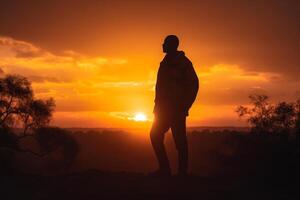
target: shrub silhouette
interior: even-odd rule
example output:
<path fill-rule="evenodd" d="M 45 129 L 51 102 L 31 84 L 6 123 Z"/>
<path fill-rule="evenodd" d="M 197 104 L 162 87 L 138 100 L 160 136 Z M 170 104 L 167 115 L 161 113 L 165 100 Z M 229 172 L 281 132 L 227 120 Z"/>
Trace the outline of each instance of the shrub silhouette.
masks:
<path fill-rule="evenodd" d="M 58 150 L 59 157 L 60 157 L 58 166 L 64 169 L 68 169 L 75 160 L 76 157 L 79 151 L 79 147 L 76 141 L 71 134 L 70 131 L 63 129 L 55 127 L 44 127 L 36 130 L 36 138 L 38 142 L 39 143 L 43 154 L 48 154 L 52 152 L 54 152 Z"/>
<path fill-rule="evenodd" d="M 300 136 L 300 100 L 298 100 L 295 105 L 296 114 L 295 127 L 295 132 L 298 137 Z"/>
<path fill-rule="evenodd" d="M 280 102 L 274 105 L 269 102 L 269 97 L 265 95 L 254 94 L 249 96 L 252 106 L 250 107 L 242 106 L 238 106 L 236 110 L 239 117 L 245 117 L 251 128 L 251 132 L 257 134 L 269 134 L 271 133 L 283 135 L 288 135 L 292 132 L 299 132 L 300 114 L 300 102 L 299 100 L 295 103 Z"/>
<path fill-rule="evenodd" d="M 11 172 L 11 167 L 10 165 L 12 157 L 13 156 L 11 151 L 8 150 L 11 149 L 17 149 L 18 145 L 17 144 L 16 138 L 8 128 L 1 128 L 0 126 L 0 175 L 3 175 L 8 173 Z"/>
<path fill-rule="evenodd" d="M 299 168 L 300 164 L 299 159 L 299 146 L 300 142 L 299 137 L 294 137 L 295 133 L 299 133 L 300 111 L 300 99 L 296 102 L 280 102 L 271 104 L 268 96 L 256 94 L 249 96 L 251 105 L 249 106 L 240 106 L 235 110 L 240 117 L 245 117 L 250 126 L 252 134 L 238 134 L 232 135 L 224 145 L 232 149 L 233 153 L 227 156 L 221 155 L 220 158 L 224 163 L 227 166 L 232 168 L 232 173 L 238 176 L 268 176 L 276 178 L 278 180 L 286 180 L 286 177 L 292 178 L 299 175 Z"/>

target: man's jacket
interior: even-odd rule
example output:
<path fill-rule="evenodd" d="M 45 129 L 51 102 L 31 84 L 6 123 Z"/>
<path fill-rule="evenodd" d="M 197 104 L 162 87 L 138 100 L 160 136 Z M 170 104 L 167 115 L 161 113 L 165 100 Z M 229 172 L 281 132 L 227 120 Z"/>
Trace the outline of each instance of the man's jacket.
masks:
<path fill-rule="evenodd" d="M 171 55 L 167 54 L 161 62 L 160 65 L 157 76 L 155 99 L 154 113 L 158 114 L 173 115 L 183 115 L 188 116 L 188 112 L 196 98 L 199 86 L 199 83 L 197 75 L 190 60 L 186 57 L 183 51 L 179 51 Z"/>

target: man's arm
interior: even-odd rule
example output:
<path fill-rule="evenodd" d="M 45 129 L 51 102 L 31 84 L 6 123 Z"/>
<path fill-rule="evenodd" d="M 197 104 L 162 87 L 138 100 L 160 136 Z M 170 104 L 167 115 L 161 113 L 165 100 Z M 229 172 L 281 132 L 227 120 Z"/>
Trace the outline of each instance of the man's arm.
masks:
<path fill-rule="evenodd" d="M 161 67 L 160 65 L 157 73 L 157 77 L 155 87 L 155 93 L 154 104 L 155 104 L 154 106 L 153 113 L 156 113 L 157 111 L 157 105 L 159 97 L 160 90 L 161 74 Z"/>
<path fill-rule="evenodd" d="M 199 80 L 192 64 L 189 60 L 187 63 L 187 64 L 185 88 L 186 93 L 185 104 L 186 111 L 188 111 L 192 105 L 196 98 L 198 92 L 199 86 Z"/>

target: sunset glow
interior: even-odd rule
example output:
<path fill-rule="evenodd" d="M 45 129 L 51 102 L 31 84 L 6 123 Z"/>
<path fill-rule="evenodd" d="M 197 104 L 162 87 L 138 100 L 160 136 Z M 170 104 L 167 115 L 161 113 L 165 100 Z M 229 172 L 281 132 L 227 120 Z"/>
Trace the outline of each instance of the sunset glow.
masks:
<path fill-rule="evenodd" d="M 272 97 L 271 101 L 298 99 L 300 94 L 298 43 L 293 39 L 298 37 L 297 31 L 298 23 L 279 10 L 282 6 L 278 5 L 273 8 L 268 4 L 260 4 L 250 7 L 241 1 L 235 8 L 226 3 L 214 4 L 209 1 L 201 3 L 197 1 L 178 1 L 172 4 L 162 1 L 132 1 L 128 3 L 124 1 L 96 1 L 92 3 L 70 3 L 59 1 L 50 3 L 38 2 L 32 7 L 23 2 L 7 8 L 14 8 L 18 11 L 7 11 L 5 5 L 1 6 L 0 47 L 0 76 L 7 74 L 19 74 L 28 78 L 32 83 L 36 96 L 40 98 L 54 97 L 56 104 L 52 125 L 66 127 L 118 127 L 131 126 L 131 123 L 141 121 L 151 121 L 155 95 L 154 91 L 158 66 L 164 56 L 161 45 L 165 36 L 169 34 L 176 34 L 180 39 L 179 50 L 183 50 L 191 60 L 198 75 L 200 83 L 198 95 L 187 121 L 188 126 L 244 126 L 244 122 L 239 120 L 234 110 L 239 105 L 248 103 L 248 95 L 254 93 L 265 93 Z M 54 20 L 52 10 L 55 10 L 55 19 L 65 20 Z M 272 13 L 272 22 L 268 13 Z M 256 16 L 254 22 L 253 12 Z"/>
<path fill-rule="evenodd" d="M 1 199 L 53 199 L 59 197 L 72 200 L 99 199 L 232 199 L 300 199 L 299 189 L 295 183 L 299 182 L 300 169 L 300 0 L 79 0 L 0 0 L 0 165 Z"/>
<path fill-rule="evenodd" d="M 144 113 L 136 113 L 134 117 L 134 120 L 137 121 L 147 121 L 147 117 L 146 116 Z"/>

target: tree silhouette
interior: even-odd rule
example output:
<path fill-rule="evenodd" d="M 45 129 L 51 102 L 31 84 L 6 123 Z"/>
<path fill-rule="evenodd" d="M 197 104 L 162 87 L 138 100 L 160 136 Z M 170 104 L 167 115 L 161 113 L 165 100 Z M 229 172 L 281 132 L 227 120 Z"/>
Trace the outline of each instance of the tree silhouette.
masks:
<path fill-rule="evenodd" d="M 273 106 L 268 102 L 269 97 L 265 95 L 261 95 L 255 94 L 256 95 L 251 95 L 249 96 L 250 100 L 251 105 L 252 103 L 252 108 L 250 108 L 243 106 L 239 106 L 236 111 L 238 113 L 239 117 L 247 117 L 248 122 L 252 128 L 253 129 L 251 129 L 253 133 L 259 133 L 264 134 L 268 133 L 272 131 L 273 125 L 272 115 L 274 111 L 274 106 Z"/>
<path fill-rule="evenodd" d="M 36 99 L 29 80 L 23 76 L 17 75 L 6 75 L 0 79 L 0 171 L 3 168 L 9 168 L 9 163 L 13 156 L 13 152 L 31 153 L 36 156 L 43 157 L 54 152 L 61 154 L 62 159 L 58 162 L 60 163 L 58 168 L 62 169 L 68 167 L 74 161 L 79 149 L 77 142 L 69 133 L 69 131 L 58 128 L 54 128 L 48 127 L 50 121 L 55 107 L 53 97 L 45 100 L 41 99 Z M 40 147 L 40 152 L 35 152 L 29 149 L 20 148 L 19 144 L 20 140 L 29 136 L 37 141 Z M 22 127 L 22 131 L 18 132 L 14 131 L 16 127 Z M 6 163 L 4 167 L 3 167 L 1 163 Z"/>
<path fill-rule="evenodd" d="M 274 132 L 281 134 L 289 134 L 292 128 L 295 124 L 296 111 L 293 103 L 281 102 L 275 106 L 274 111 L 273 117 L 274 123 Z"/>
<path fill-rule="evenodd" d="M 3 78 L 0 79 L 0 126 L 3 127 L 10 127 L 8 126 L 14 125 L 15 119 L 14 115 L 17 115 L 19 111 L 19 108 L 22 102 L 33 98 L 33 94 L 30 82 L 24 77 L 16 75 L 8 75 Z"/>
<path fill-rule="evenodd" d="M 19 75 L 6 75 L 5 77 L 0 79 L 0 127 L 4 128 L 7 127 L 13 127 L 17 125 L 22 125 L 23 129 L 22 137 L 26 136 L 29 130 L 30 130 L 45 126 L 49 123 L 53 113 L 55 105 L 54 100 L 50 98 L 46 100 L 38 99 L 34 98 L 33 92 L 30 81 L 24 77 Z"/>
<path fill-rule="evenodd" d="M 28 130 L 31 129 L 37 129 L 45 126 L 49 124 L 55 104 L 54 105 L 54 101 L 51 97 L 50 99 L 45 100 L 37 99 L 39 100 L 30 99 L 30 101 L 20 105 L 19 112 L 19 118 L 20 118 L 22 122 L 24 127 L 23 132 L 23 136 L 26 136 Z"/>

